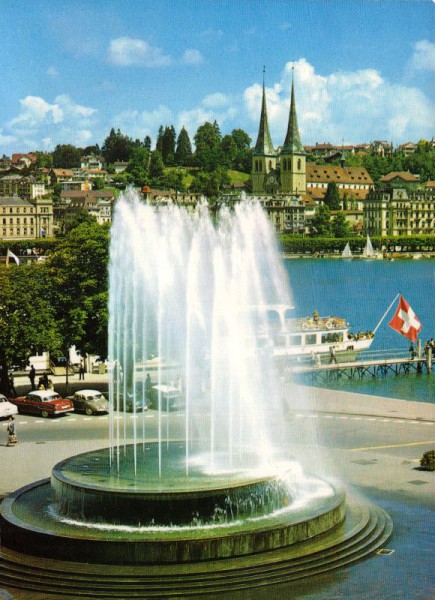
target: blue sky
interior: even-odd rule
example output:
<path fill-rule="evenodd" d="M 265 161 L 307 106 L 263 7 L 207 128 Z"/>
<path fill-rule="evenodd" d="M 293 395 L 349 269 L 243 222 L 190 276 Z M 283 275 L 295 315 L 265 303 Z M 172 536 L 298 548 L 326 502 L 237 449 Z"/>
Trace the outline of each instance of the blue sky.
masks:
<path fill-rule="evenodd" d="M 184 124 L 192 138 L 201 122 L 217 120 L 223 134 L 241 127 L 255 140 L 258 132 L 263 64 L 265 68 L 270 127 L 275 147 L 283 143 L 287 125 L 292 63 L 294 68 L 298 120 L 303 143 L 330 142 L 335 144 L 387 140 L 396 144 L 411 140 L 434 137 L 434 76 L 435 66 L 434 19 L 435 3 L 431 1 L 357 0 L 73 0 L 2 0 L 0 26 L 0 71 L 3 77 L 0 92 L 0 154 L 53 149 L 58 142 L 83 146 L 102 143 L 112 127 L 140 140 L 149 134 L 154 144 L 159 125 L 174 125 L 178 133 Z"/>

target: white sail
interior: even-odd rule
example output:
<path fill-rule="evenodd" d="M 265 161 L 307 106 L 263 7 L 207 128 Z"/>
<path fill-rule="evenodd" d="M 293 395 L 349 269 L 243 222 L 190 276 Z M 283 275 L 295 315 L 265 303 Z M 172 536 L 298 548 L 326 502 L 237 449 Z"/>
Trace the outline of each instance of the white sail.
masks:
<path fill-rule="evenodd" d="M 352 254 L 349 243 L 347 243 L 343 251 L 342 252 L 342 257 L 344 258 L 348 258 L 352 257 Z"/>
<path fill-rule="evenodd" d="M 363 256 L 366 257 L 373 257 L 375 254 L 369 235 L 367 233 L 367 238 L 365 247 L 363 251 Z"/>

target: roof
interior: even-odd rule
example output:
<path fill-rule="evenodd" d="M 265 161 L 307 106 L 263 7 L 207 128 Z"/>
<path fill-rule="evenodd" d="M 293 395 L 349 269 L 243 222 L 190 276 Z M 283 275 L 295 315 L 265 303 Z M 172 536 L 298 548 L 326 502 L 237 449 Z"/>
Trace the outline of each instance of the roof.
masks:
<path fill-rule="evenodd" d="M 0 197 L 0 205 L 5 206 L 28 206 L 33 207 L 33 204 L 28 201 L 28 200 L 15 196 L 13 197 Z"/>
<path fill-rule="evenodd" d="M 262 104 L 260 122 L 258 135 L 256 145 L 254 150 L 254 154 L 261 155 L 275 155 L 276 153 L 275 149 L 274 149 L 269 129 L 268 120 L 265 87 L 263 82 Z"/>
<path fill-rule="evenodd" d="M 352 200 L 352 196 L 356 200 L 365 200 L 370 190 L 368 189 L 346 189 L 338 188 L 340 199 L 343 199 L 346 194 L 348 200 Z M 323 200 L 326 192 L 326 188 L 310 187 L 307 182 L 307 192 L 311 195 L 314 200 L 318 201 Z"/>
<path fill-rule="evenodd" d="M 283 145 L 282 152 L 284 154 L 292 153 L 295 152 L 305 154 L 305 151 L 300 139 L 297 120 L 295 99 L 294 88 L 294 82 L 292 79 L 291 98 L 289 119 L 286 137 Z"/>
<path fill-rule="evenodd" d="M 428 181 L 425 183 L 425 187 L 430 188 L 435 188 L 435 181 Z"/>
<path fill-rule="evenodd" d="M 307 186 L 311 183 L 327 183 L 331 182 L 340 183 L 356 183 L 372 185 L 373 181 L 365 168 L 359 167 L 347 167 L 343 168 L 338 166 L 330 165 L 317 165 L 308 163 L 306 166 L 306 176 Z"/>
<path fill-rule="evenodd" d="M 32 161 L 30 162 L 36 162 L 37 158 L 34 154 L 30 153 L 13 153 L 11 159 L 11 163 L 15 164 L 19 163 L 22 158 L 26 157 Z"/>
<path fill-rule="evenodd" d="M 102 169 L 84 169 L 84 171 L 90 174 L 102 174 L 106 175 L 107 173 L 107 171 Z"/>
<path fill-rule="evenodd" d="M 405 181 L 412 182 L 419 182 L 419 179 L 409 172 L 396 172 L 394 171 L 389 173 L 381 178 L 381 181 L 387 182 L 391 181 L 395 179 L 401 179 Z"/>
<path fill-rule="evenodd" d="M 72 177 L 73 175 L 73 171 L 70 169 L 53 168 L 52 171 L 53 174 L 57 177 Z"/>

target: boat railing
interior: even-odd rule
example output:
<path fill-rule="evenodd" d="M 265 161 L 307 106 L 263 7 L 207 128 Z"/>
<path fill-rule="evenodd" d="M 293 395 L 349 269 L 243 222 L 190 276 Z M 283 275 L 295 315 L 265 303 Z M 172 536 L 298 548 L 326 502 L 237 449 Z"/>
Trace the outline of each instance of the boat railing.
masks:
<path fill-rule="evenodd" d="M 319 317 L 315 318 L 310 317 L 291 319 L 286 319 L 285 323 L 286 331 L 295 331 L 299 332 L 308 331 L 313 331 L 347 329 L 351 326 L 349 324 L 344 318 L 331 316 L 329 317 Z"/>

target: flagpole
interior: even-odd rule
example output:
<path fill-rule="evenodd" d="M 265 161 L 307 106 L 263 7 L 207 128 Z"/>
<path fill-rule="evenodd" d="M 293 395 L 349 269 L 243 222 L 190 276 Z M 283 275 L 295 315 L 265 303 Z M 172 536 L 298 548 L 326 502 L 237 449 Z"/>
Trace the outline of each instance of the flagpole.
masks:
<path fill-rule="evenodd" d="M 389 306 L 387 310 L 382 317 L 376 326 L 373 331 L 373 334 L 375 334 L 377 330 L 383 321 L 393 305 L 398 298 L 401 294 L 400 291 L 395 297 Z"/>

